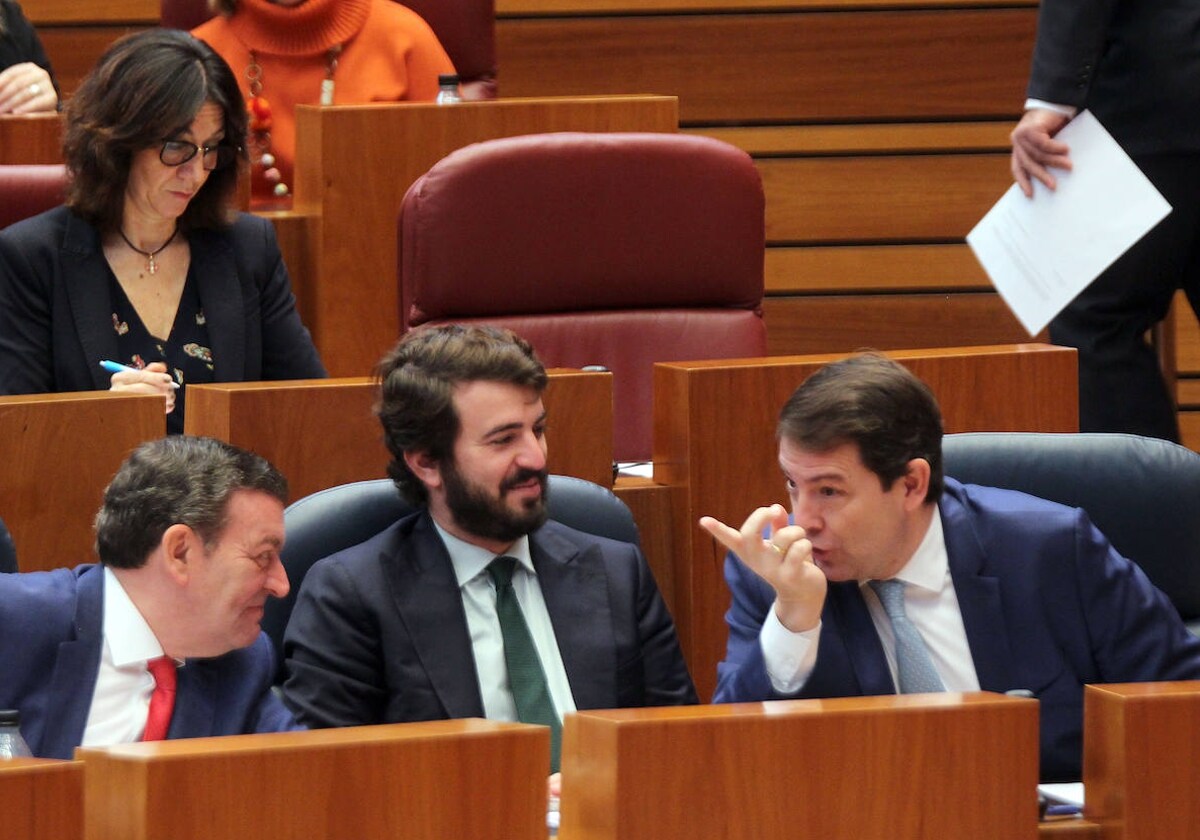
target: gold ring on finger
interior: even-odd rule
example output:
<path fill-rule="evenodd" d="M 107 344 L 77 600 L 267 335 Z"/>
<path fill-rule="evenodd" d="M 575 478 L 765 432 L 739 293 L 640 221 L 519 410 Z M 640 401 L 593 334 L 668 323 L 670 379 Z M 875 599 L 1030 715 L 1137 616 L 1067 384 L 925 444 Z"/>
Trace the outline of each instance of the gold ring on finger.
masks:
<path fill-rule="evenodd" d="M 772 541 L 768 541 L 768 545 L 781 557 L 782 557 L 786 554 L 786 550 L 776 544 Z"/>

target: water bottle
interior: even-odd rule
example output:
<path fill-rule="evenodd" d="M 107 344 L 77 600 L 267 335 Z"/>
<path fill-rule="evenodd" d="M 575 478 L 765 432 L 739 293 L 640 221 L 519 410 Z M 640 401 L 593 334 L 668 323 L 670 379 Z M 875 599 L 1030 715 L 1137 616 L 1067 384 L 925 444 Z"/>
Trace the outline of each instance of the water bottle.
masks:
<path fill-rule="evenodd" d="M 21 734 L 19 727 L 20 715 L 19 710 L 0 710 L 0 760 L 24 757 L 32 757 L 32 752 Z"/>
<path fill-rule="evenodd" d="M 438 78 L 439 90 L 435 100 L 436 104 L 442 105 L 447 104 L 459 103 L 463 101 L 459 91 L 459 76 L 456 74 L 440 74 Z"/>

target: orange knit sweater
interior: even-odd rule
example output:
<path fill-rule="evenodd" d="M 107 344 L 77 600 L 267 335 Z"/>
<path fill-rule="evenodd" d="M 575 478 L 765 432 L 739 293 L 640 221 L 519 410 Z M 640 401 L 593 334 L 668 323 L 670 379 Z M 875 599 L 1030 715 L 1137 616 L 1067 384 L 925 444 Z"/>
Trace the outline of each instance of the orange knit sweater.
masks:
<path fill-rule="evenodd" d="M 284 183 L 291 188 L 295 154 L 295 105 L 318 103 L 330 48 L 341 44 L 335 75 L 334 104 L 350 104 L 389 101 L 432 101 L 437 94 L 437 75 L 455 72 L 452 64 L 432 30 L 415 12 L 391 0 L 307 0 L 299 6 L 285 7 L 266 0 L 239 0 L 236 12 L 228 17 L 217 16 L 193 31 L 229 63 L 249 100 L 247 73 L 252 49 L 261 68 L 262 94 L 270 103 L 272 120 L 269 145 Z M 252 198 L 260 204 L 271 199 L 273 185 L 263 178 L 264 169 L 252 155 Z"/>

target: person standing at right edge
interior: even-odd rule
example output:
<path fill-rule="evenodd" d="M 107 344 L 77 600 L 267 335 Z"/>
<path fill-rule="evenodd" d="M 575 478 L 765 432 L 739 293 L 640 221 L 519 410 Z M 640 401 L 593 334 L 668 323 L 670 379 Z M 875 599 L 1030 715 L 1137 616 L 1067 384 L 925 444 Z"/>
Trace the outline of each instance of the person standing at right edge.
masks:
<path fill-rule="evenodd" d="M 1165 317 L 1176 289 L 1184 290 L 1194 311 L 1200 311 L 1200 4 L 1192 0 L 1041 0 L 1025 114 L 1012 133 L 1012 173 L 1026 196 L 1032 196 L 1034 179 L 1054 190 L 1054 169 L 1071 169 L 1070 148 L 1054 137 L 1078 111 L 1089 109 L 1169 202 L 1173 211 L 1084 290 L 1049 326 L 1052 342 L 1079 349 L 1080 431 L 1116 431 L 1180 440 L 1174 403 L 1145 332 Z"/>

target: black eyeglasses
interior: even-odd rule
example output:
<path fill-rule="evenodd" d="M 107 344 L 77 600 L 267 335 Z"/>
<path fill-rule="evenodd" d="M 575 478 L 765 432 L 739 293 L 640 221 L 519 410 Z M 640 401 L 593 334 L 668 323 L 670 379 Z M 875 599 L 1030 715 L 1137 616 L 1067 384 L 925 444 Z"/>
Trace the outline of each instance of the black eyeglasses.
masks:
<path fill-rule="evenodd" d="M 159 156 L 162 163 L 168 166 L 180 166 L 193 159 L 197 153 L 202 154 L 202 165 L 205 170 L 213 171 L 232 164 L 236 156 L 236 149 L 232 146 L 219 143 L 211 146 L 202 146 L 181 140 L 165 140 L 162 145 Z"/>

